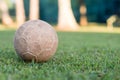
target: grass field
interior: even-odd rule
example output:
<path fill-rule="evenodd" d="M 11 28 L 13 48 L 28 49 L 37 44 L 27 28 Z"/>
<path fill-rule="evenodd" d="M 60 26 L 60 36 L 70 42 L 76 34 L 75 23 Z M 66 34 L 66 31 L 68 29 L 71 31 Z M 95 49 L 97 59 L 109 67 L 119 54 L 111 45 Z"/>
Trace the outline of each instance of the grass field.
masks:
<path fill-rule="evenodd" d="M 58 32 L 59 40 L 59 44 L 58 49 L 55 55 L 52 59 L 47 62 L 43 63 L 38 63 L 30 62 L 32 63 L 27 63 L 21 60 L 16 54 L 13 47 L 13 43 L 14 31 L 1 31 L 0 34 L 0 80 L 120 80 L 120 34 L 106 33 L 94 33 L 74 32 Z"/>

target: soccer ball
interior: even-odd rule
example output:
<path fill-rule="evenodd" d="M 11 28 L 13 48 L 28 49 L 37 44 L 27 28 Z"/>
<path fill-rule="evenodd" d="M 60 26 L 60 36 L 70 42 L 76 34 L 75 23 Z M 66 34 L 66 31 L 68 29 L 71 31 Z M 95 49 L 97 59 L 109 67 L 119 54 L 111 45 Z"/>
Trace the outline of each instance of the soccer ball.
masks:
<path fill-rule="evenodd" d="M 50 25 L 44 21 L 40 20 L 31 20 L 24 23 L 24 24 L 19 27 L 15 34 L 14 41 L 14 47 L 16 52 L 22 59 L 26 61 L 30 61 L 34 60 L 36 62 L 41 62 L 49 60 L 55 53 L 58 45 L 58 39 L 57 34 L 51 25 Z"/>

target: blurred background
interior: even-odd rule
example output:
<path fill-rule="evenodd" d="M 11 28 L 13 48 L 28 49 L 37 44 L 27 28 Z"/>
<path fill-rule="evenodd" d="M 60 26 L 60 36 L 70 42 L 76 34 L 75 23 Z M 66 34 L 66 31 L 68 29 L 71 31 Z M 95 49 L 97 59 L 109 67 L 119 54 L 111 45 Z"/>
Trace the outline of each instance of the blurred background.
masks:
<path fill-rule="evenodd" d="M 58 30 L 77 30 L 81 27 L 87 27 L 91 26 L 102 27 L 107 27 L 105 28 L 112 30 L 114 26 L 115 27 L 119 28 L 120 24 L 120 0 L 0 0 L 0 27 L 3 28 L 16 28 L 20 25 L 24 23 L 25 21 L 30 20 L 40 19 L 46 21 L 51 24 L 57 27 Z"/>

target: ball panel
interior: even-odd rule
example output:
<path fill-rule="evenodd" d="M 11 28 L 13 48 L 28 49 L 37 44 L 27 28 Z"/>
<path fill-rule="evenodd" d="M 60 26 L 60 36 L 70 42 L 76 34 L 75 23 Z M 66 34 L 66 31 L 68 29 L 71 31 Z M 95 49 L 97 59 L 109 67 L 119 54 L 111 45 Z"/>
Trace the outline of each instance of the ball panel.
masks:
<path fill-rule="evenodd" d="M 15 50 L 17 51 L 18 55 L 22 55 L 23 53 L 27 51 L 27 44 L 25 39 L 21 37 L 19 38 L 15 38 L 14 43 Z"/>
<path fill-rule="evenodd" d="M 28 29 L 28 32 L 27 30 L 25 34 L 24 32 L 24 36 L 26 36 L 25 39 L 26 37 L 27 44 L 30 44 L 26 46 L 29 48 L 29 52 L 35 53 L 33 54 L 35 55 L 39 54 L 39 53 L 41 50 L 41 46 L 39 42 L 40 42 L 40 39 L 38 37 L 40 32 L 38 31 L 39 29 L 34 28 L 36 29 L 34 29 L 33 27 L 32 31 Z"/>
<path fill-rule="evenodd" d="M 28 43 L 33 45 L 31 47 L 29 44 L 28 48 L 29 46 L 30 52 L 34 53 L 34 55 L 37 55 L 41 52 L 42 48 L 41 50 L 41 46 L 42 45 L 38 44 L 38 42 L 34 42 L 32 43 Z"/>
<path fill-rule="evenodd" d="M 49 60 L 52 56 L 51 51 L 51 49 L 47 49 L 45 50 L 44 50 L 40 53 L 42 54 L 39 54 L 37 59 L 39 60 L 37 61 L 45 61 Z"/>

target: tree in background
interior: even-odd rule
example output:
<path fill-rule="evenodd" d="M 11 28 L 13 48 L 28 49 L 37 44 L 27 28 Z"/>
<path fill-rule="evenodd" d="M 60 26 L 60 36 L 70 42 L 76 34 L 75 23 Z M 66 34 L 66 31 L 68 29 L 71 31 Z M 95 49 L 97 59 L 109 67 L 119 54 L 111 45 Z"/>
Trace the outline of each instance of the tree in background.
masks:
<path fill-rule="evenodd" d="M 120 0 L 114 0 L 113 4 L 114 2 L 114 6 L 115 14 L 110 16 L 107 20 L 106 23 L 107 21 L 107 26 L 108 30 L 113 30 L 113 27 L 116 26 L 120 26 Z"/>
<path fill-rule="evenodd" d="M 10 16 L 8 11 L 8 7 L 5 1 L 4 0 L 0 0 L 0 9 L 2 13 L 2 23 L 6 25 L 14 24 L 13 23 L 13 21 Z"/>
<path fill-rule="evenodd" d="M 106 22 L 107 22 L 107 26 L 108 30 L 113 30 L 113 25 L 114 27 L 113 23 L 116 21 L 117 17 L 116 15 L 113 15 L 109 17 Z"/>
<path fill-rule="evenodd" d="M 70 28 L 70 30 L 74 30 L 78 29 L 78 25 L 73 14 L 71 6 L 71 0 L 58 0 L 59 13 L 58 14 L 58 29 L 66 29 L 67 27 L 68 31 Z"/>
<path fill-rule="evenodd" d="M 29 15 L 30 19 L 30 20 L 34 20 L 39 18 L 39 0 L 30 0 L 30 17 Z"/>
<path fill-rule="evenodd" d="M 84 0 L 80 0 L 80 16 L 81 14 L 80 21 L 80 25 L 82 26 L 86 26 L 88 23 L 86 13 L 87 11 L 86 6 Z"/>
<path fill-rule="evenodd" d="M 17 25 L 19 26 L 25 22 L 25 14 L 24 7 L 23 0 L 16 0 L 16 15 Z"/>

